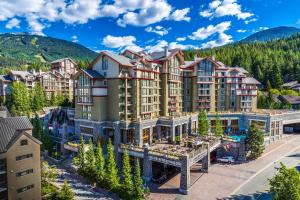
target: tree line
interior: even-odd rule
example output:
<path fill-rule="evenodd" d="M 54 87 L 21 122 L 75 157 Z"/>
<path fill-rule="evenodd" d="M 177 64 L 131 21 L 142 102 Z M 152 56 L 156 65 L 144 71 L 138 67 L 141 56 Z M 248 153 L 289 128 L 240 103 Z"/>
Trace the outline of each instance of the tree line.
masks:
<path fill-rule="evenodd" d="M 87 150 L 85 148 L 85 142 L 82 136 L 77 157 L 74 158 L 73 162 L 78 168 L 78 173 L 93 182 L 97 183 L 100 187 L 105 188 L 109 190 L 118 194 L 122 199 L 126 199 L 130 200 L 132 199 L 139 200 L 144 199 L 146 190 L 143 185 L 143 181 L 141 175 L 139 160 L 135 160 L 135 166 L 134 170 L 132 170 L 128 153 L 125 151 L 123 154 L 123 160 L 122 169 L 121 173 L 119 173 L 117 165 L 115 160 L 114 149 L 112 144 L 110 140 L 108 141 L 107 148 L 107 156 L 105 160 L 100 142 L 97 143 L 96 150 L 94 144 L 90 138 Z M 121 174 L 121 178 L 120 179 L 119 174 Z"/>
<path fill-rule="evenodd" d="M 296 35 L 291 37 L 274 41 L 264 42 L 242 43 L 237 43 L 211 49 L 197 50 L 188 50 L 184 52 L 185 60 L 193 60 L 195 56 L 201 57 L 210 56 L 215 56 L 217 60 L 218 60 L 229 66 L 239 66 L 244 68 L 255 78 L 260 81 L 263 85 L 267 85 L 268 79 L 273 88 L 278 88 L 285 81 L 295 80 L 300 81 L 300 35 Z"/>
<path fill-rule="evenodd" d="M 6 97 L 6 99 L 2 98 L 0 103 L 4 103 L 8 108 L 13 116 L 29 115 L 33 112 L 38 112 L 42 110 L 46 106 L 72 106 L 72 102 L 70 102 L 69 98 L 61 94 L 57 94 L 54 92 L 51 93 L 50 99 L 47 99 L 44 88 L 41 84 L 37 83 L 34 87 L 32 91 L 29 91 L 28 87 L 24 83 L 20 82 L 13 82 L 11 89 L 11 94 Z"/>

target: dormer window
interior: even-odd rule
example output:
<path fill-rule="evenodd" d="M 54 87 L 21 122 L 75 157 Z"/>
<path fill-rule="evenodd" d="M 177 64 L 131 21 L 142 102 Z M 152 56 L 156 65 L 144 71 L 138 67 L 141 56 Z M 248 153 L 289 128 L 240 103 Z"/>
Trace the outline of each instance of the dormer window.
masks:
<path fill-rule="evenodd" d="M 107 56 L 103 56 L 102 59 L 102 68 L 103 70 L 107 70 L 108 68 L 108 60 Z"/>

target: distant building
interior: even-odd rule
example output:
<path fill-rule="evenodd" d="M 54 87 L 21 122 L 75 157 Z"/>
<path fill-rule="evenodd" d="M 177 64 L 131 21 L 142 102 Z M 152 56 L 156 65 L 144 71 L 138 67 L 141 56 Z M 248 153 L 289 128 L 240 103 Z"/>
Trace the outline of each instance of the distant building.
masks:
<path fill-rule="evenodd" d="M 209 111 L 207 112 L 226 111 L 243 111 L 248 112 L 256 110 L 257 98 L 257 85 L 261 85 L 256 79 L 247 76 L 250 74 L 244 69 L 239 67 L 229 67 L 218 61 L 213 58 L 208 57 L 206 58 L 197 58 L 193 61 L 187 61 L 183 67 L 183 92 L 184 112 L 197 112 L 202 109 Z"/>
<path fill-rule="evenodd" d="M 16 200 L 21 199 L 32 199 L 37 200 L 41 199 L 41 178 L 40 155 L 40 148 L 41 142 L 32 136 L 32 125 L 27 117 L 6 117 L 4 118 L 0 118 L 0 185 L 0 199 Z"/>
<path fill-rule="evenodd" d="M 300 98 L 299 96 L 285 95 L 279 95 L 278 98 L 281 102 L 285 102 L 290 104 L 291 105 L 293 109 L 300 109 Z"/>
<path fill-rule="evenodd" d="M 7 75 L 0 75 L 0 96 L 4 97 L 11 94 L 11 86 L 14 81 L 19 81 L 26 84 L 26 85 L 30 91 L 34 88 L 35 84 L 40 83 L 44 87 L 48 100 L 51 96 L 51 93 L 61 94 L 69 98 L 69 100 L 72 100 L 74 95 L 74 81 L 73 77 L 77 71 L 76 68 L 76 63 L 72 59 L 68 58 L 64 58 L 51 62 L 51 70 L 47 72 L 23 71 L 18 71 L 14 70 L 10 71 Z"/>
<path fill-rule="evenodd" d="M 298 81 L 291 81 L 293 82 L 288 82 L 283 84 L 282 87 L 286 89 L 291 89 L 299 93 L 300 95 L 300 83 L 299 85 Z"/>

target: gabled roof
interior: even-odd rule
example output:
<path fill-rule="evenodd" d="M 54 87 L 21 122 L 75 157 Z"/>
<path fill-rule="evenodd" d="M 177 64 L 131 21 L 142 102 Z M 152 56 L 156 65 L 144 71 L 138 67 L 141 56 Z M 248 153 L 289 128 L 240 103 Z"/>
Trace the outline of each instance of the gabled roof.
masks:
<path fill-rule="evenodd" d="M 24 131 L 29 130 L 30 130 L 33 128 L 28 118 L 26 117 L 10 117 L 6 118 L 0 118 L 0 152 L 6 152 L 9 147 L 11 143 L 11 141 L 20 136 L 20 134 L 24 134 Z"/>
<path fill-rule="evenodd" d="M 103 51 L 101 52 L 100 52 L 98 56 L 91 62 L 89 67 L 92 68 L 95 63 L 104 55 L 108 56 L 110 58 L 121 65 L 126 66 L 132 67 L 135 66 L 131 63 L 130 59 L 122 55 L 120 55 L 107 51 Z"/>
<path fill-rule="evenodd" d="M 90 69 L 81 69 L 83 72 L 92 78 L 98 79 L 103 78 L 105 77 L 98 72 L 94 70 Z"/>
<path fill-rule="evenodd" d="M 11 70 L 10 73 L 14 75 L 20 76 L 24 79 L 26 79 L 27 76 L 32 76 L 34 75 L 27 71 L 19 71 Z"/>
<path fill-rule="evenodd" d="M 62 62 L 67 59 L 74 63 L 75 64 L 77 63 L 72 59 L 68 57 L 65 58 L 63 58 L 52 61 L 51 64 L 55 63 Z"/>
<path fill-rule="evenodd" d="M 280 99 L 288 102 L 289 103 L 293 105 L 294 104 L 300 104 L 300 98 L 299 96 L 285 95 L 280 95 L 279 97 Z"/>
<path fill-rule="evenodd" d="M 252 77 L 245 77 L 242 81 L 242 83 L 247 84 L 251 84 L 260 85 L 261 83 L 254 78 Z"/>
<path fill-rule="evenodd" d="M 12 82 L 12 80 L 10 76 L 8 75 L 0 75 L 0 80 L 4 82 Z"/>
<path fill-rule="evenodd" d="M 86 74 L 88 76 L 93 79 L 104 79 L 105 77 L 95 70 L 89 69 L 81 69 L 75 74 L 74 78 L 76 78 L 82 73 Z"/>
<path fill-rule="evenodd" d="M 162 61 L 167 59 L 173 56 L 178 53 L 182 54 L 182 53 L 181 49 L 175 48 L 177 49 L 169 49 L 167 50 L 167 54 L 166 56 L 165 51 L 162 51 L 150 53 L 150 55 L 152 59 L 153 60 Z"/>
<path fill-rule="evenodd" d="M 282 87 L 292 87 L 296 85 L 297 83 L 298 85 L 298 81 L 290 81 L 292 82 L 287 82 L 282 85 Z"/>

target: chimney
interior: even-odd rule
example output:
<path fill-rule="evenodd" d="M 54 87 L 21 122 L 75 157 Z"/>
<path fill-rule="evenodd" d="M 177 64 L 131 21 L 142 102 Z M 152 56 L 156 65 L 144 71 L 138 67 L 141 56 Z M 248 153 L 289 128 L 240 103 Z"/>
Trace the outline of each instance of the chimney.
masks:
<path fill-rule="evenodd" d="M 166 58 L 168 55 L 168 50 L 169 50 L 168 46 L 165 46 L 164 49 L 164 54 Z"/>

